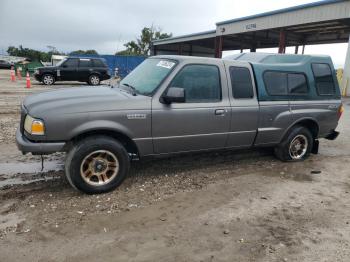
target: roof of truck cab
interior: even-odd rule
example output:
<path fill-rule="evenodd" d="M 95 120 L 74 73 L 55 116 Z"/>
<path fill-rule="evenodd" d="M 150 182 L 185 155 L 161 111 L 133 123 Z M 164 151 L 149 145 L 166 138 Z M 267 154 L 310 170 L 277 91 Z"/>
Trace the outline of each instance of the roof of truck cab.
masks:
<path fill-rule="evenodd" d="M 198 61 L 213 60 L 218 61 L 227 60 L 231 61 L 233 60 L 243 62 L 248 62 L 254 65 L 264 65 L 268 66 L 275 65 L 285 66 L 290 65 L 300 65 L 308 63 L 312 60 L 313 61 L 327 61 L 327 62 L 331 61 L 330 56 L 322 55 L 306 55 L 284 54 L 262 53 L 241 53 L 233 55 L 227 56 L 221 59 L 221 58 L 200 57 L 192 56 L 170 55 L 163 55 L 153 56 L 153 58 L 168 59 L 181 60 L 179 61 L 186 60 Z"/>
<path fill-rule="evenodd" d="M 301 65 L 309 63 L 312 61 L 320 61 L 327 62 L 331 61 L 330 56 L 322 55 L 306 55 L 284 54 L 260 53 L 241 53 L 225 57 L 226 60 L 244 61 L 249 62 L 254 65 L 255 64 L 270 66 L 275 65 L 285 66 L 290 65 Z"/>

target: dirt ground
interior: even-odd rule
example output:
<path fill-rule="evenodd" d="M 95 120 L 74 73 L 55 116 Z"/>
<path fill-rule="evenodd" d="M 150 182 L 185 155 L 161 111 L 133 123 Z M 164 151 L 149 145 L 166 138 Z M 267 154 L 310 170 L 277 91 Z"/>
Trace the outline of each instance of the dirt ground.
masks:
<path fill-rule="evenodd" d="M 15 146 L 14 135 L 19 120 L 19 106 L 23 98 L 29 94 L 50 89 L 33 81 L 33 88 L 26 90 L 24 80 L 13 83 L 9 82 L 9 71 L 1 70 L 0 78 L 0 261 L 197 261 L 331 261 L 350 261 L 350 251 L 350 100 L 344 100 L 345 111 L 338 129 L 342 133 L 336 141 L 320 140 L 320 154 L 311 156 L 306 162 L 292 163 L 283 163 L 275 159 L 271 150 L 255 150 L 201 154 L 133 163 L 130 176 L 116 191 L 102 195 L 87 195 L 74 191 L 67 183 L 62 170 L 64 155 L 59 153 L 45 158 L 45 170 L 41 172 L 40 157 L 30 155 L 22 156 Z M 63 85 L 57 84 L 52 88 L 60 88 L 81 85 L 76 82 Z"/>

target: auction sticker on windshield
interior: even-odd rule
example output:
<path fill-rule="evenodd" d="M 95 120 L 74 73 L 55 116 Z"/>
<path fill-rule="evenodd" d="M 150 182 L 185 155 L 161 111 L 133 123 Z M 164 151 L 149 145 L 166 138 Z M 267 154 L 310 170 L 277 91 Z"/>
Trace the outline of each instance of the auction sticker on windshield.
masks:
<path fill-rule="evenodd" d="M 157 66 L 163 67 L 169 69 L 171 69 L 175 64 L 174 62 L 163 60 L 162 60 L 158 62 Z"/>

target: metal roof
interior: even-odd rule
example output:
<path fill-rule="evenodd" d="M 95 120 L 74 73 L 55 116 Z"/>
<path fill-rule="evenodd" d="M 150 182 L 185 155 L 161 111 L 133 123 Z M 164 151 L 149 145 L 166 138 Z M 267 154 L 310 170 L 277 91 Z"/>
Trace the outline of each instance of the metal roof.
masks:
<path fill-rule="evenodd" d="M 203 35 L 216 33 L 216 30 L 208 30 L 210 31 L 206 31 L 195 33 L 183 35 L 178 36 L 169 38 L 154 40 L 152 41 L 156 42 L 160 41 L 173 39 L 182 38 L 186 37 L 199 36 Z"/>
<path fill-rule="evenodd" d="M 218 60 L 223 60 L 220 58 L 207 57 L 193 56 L 175 55 L 155 55 L 157 56 L 152 56 L 148 59 L 170 59 L 181 61 L 190 59 L 193 60 L 203 61 Z"/>
<path fill-rule="evenodd" d="M 154 45 L 155 44 L 159 42 L 163 43 L 169 41 L 180 39 L 195 37 L 198 37 L 196 38 L 200 39 L 200 37 L 204 37 L 208 36 L 211 37 L 215 37 L 216 31 L 217 30 L 211 30 L 207 31 L 196 33 L 184 35 L 169 38 L 154 40 L 152 41 Z"/>
<path fill-rule="evenodd" d="M 324 0 L 322 1 L 314 2 L 291 7 L 267 12 L 259 14 L 233 19 L 220 22 L 216 23 L 217 26 L 220 25 L 231 23 L 238 22 L 250 19 L 252 19 L 269 16 L 277 14 L 280 14 L 299 10 L 314 7 L 326 5 L 335 3 L 344 2 L 348 0 Z"/>
<path fill-rule="evenodd" d="M 322 1 L 314 2 L 296 6 L 291 7 L 263 13 L 244 17 L 228 20 L 216 23 L 216 30 L 212 30 L 196 33 L 184 35 L 163 39 L 155 40 L 151 42 L 155 45 L 166 44 L 176 43 L 178 39 L 183 42 L 214 38 L 218 34 L 218 30 L 220 30 L 220 26 L 230 24 L 238 23 L 244 21 L 258 18 L 262 18 L 274 15 L 282 14 L 305 9 L 322 6 L 338 3 L 346 2 L 349 0 L 324 0 Z M 227 29 L 225 34 L 230 34 L 229 30 Z M 254 31 L 253 29 L 248 31 Z"/>
<path fill-rule="evenodd" d="M 281 44 L 281 31 L 285 35 L 284 46 L 295 46 L 297 51 L 299 46 L 336 43 L 346 43 L 349 41 L 350 29 L 350 0 L 325 0 L 259 14 L 216 23 L 216 31 L 212 30 L 203 32 L 170 38 L 154 41 L 152 49 L 153 54 L 180 54 L 194 56 L 218 56 L 216 47 L 221 46 L 220 51 L 249 49 L 252 50 L 277 47 Z"/>

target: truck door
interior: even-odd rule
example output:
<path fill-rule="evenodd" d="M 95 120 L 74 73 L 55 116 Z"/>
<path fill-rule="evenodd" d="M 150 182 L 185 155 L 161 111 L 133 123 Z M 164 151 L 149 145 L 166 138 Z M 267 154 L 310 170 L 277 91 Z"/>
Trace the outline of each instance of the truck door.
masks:
<path fill-rule="evenodd" d="M 63 63 L 61 67 L 57 70 L 57 76 L 58 76 L 60 80 L 75 80 L 77 72 L 78 64 L 78 59 L 76 58 L 70 58 L 65 62 Z"/>
<path fill-rule="evenodd" d="M 233 61 L 225 61 L 226 73 L 228 77 L 229 95 L 231 103 L 231 121 L 227 145 L 228 148 L 233 147 L 249 147 L 253 145 L 257 133 L 259 112 L 259 105 L 257 99 L 257 94 L 254 81 L 254 77 L 252 69 L 249 63 Z"/>
<path fill-rule="evenodd" d="M 226 143 L 229 129 L 230 119 L 230 108 L 225 70 L 222 61 L 217 60 L 210 63 L 186 64 L 180 67 L 174 72 L 175 76 L 163 87 L 159 95 L 153 96 L 152 107 L 152 131 L 154 150 L 156 154 L 166 153 L 191 151 L 211 149 L 224 148 Z M 170 87 L 180 87 L 185 89 L 186 102 L 181 103 L 173 103 L 169 105 L 162 103 L 160 97 Z"/>

